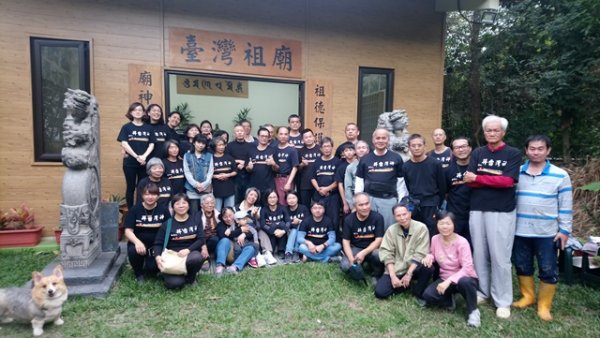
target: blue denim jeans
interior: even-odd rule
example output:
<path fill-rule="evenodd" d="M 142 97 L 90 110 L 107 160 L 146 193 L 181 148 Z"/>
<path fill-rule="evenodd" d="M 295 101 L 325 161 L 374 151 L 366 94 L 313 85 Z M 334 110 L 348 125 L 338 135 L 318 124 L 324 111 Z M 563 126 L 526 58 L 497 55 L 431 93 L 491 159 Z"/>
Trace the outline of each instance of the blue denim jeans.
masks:
<path fill-rule="evenodd" d="M 215 209 L 219 211 L 220 212 L 221 211 L 223 207 L 234 207 L 235 199 L 235 195 L 230 195 L 232 196 L 224 197 L 216 197 L 215 200 Z"/>
<path fill-rule="evenodd" d="M 242 247 L 235 245 L 234 252 L 235 260 L 232 265 L 236 267 L 238 271 L 242 271 L 245 266 L 250 259 L 255 256 L 257 251 L 253 243 L 249 242 Z"/>
<path fill-rule="evenodd" d="M 219 240 L 216 246 L 216 251 L 215 249 L 216 257 L 216 261 L 217 265 L 220 265 L 225 266 L 226 264 L 226 260 L 229 253 L 231 246 L 231 240 L 225 237 Z"/>
<path fill-rule="evenodd" d="M 537 258 L 538 276 L 541 281 L 550 284 L 556 284 L 558 280 L 557 257 L 557 248 L 553 237 L 534 237 L 536 238 L 515 236 L 512 255 L 517 274 L 520 276 L 533 276 L 534 272 L 533 259 Z"/>
<path fill-rule="evenodd" d="M 285 251 L 285 253 L 289 253 L 298 252 L 298 247 L 297 238 L 298 228 L 294 228 L 289 230 Z"/>
<path fill-rule="evenodd" d="M 340 252 L 342 246 L 336 242 L 324 249 L 321 253 L 312 254 L 309 250 L 307 244 L 300 244 L 298 248 L 298 252 L 309 258 L 311 260 L 323 262 L 328 262 L 329 258 L 334 255 Z"/>

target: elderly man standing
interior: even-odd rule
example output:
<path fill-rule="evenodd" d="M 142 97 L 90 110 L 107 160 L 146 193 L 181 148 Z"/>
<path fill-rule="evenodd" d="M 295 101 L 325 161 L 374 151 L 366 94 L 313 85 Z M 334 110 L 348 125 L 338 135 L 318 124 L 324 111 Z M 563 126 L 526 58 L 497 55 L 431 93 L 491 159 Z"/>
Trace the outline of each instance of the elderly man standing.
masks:
<path fill-rule="evenodd" d="M 535 290 L 533 274 L 534 270 L 533 259 L 536 257 L 540 280 L 537 307 L 538 316 L 543 320 L 550 321 L 552 317 L 550 312 L 558 278 L 557 263 L 557 245 L 564 249 L 572 227 L 572 189 L 570 177 L 566 171 L 550 163 L 547 158 L 551 151 L 551 141 L 546 135 L 537 135 L 528 137 L 525 144 L 525 150 L 528 160 L 521 168 L 517 190 L 517 218 L 516 233 L 513 250 L 513 257 L 518 277 L 522 298 L 512 305 L 516 308 L 525 308 L 535 303 Z"/>
<path fill-rule="evenodd" d="M 494 115 L 490 115 L 483 120 L 482 126 L 487 145 L 478 148 L 473 151 L 468 168 L 463 177 L 464 182 L 469 184 L 472 189 L 470 203 L 471 207 L 469 224 L 472 242 L 475 268 L 479 279 L 479 284 L 482 294 L 478 295 L 480 302 L 491 296 L 497 308 L 496 313 L 497 317 L 506 319 L 510 317 L 510 308 L 513 294 L 511 256 L 515 232 L 516 212 L 515 186 L 518 181 L 521 155 L 518 149 L 509 146 L 503 141 L 508 125 L 508 120 Z"/>
<path fill-rule="evenodd" d="M 364 192 L 368 193 L 371 197 L 372 209 L 380 213 L 384 218 L 384 225 L 386 230 L 394 221 L 392 209 L 398 202 L 401 199 L 408 194 L 403 178 L 403 161 L 399 154 L 392 151 L 388 150 L 389 142 L 389 134 L 387 130 L 383 128 L 377 128 L 373 133 L 372 140 L 375 150 L 362 158 L 357 167 L 355 183 L 355 193 Z"/>

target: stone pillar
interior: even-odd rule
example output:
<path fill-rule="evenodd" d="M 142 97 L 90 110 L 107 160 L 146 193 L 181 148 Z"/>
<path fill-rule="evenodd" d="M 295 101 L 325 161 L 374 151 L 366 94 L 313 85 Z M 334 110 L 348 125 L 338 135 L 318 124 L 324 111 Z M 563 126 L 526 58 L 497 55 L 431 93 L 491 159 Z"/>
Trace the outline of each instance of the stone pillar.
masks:
<path fill-rule="evenodd" d="M 99 223 L 100 211 L 100 186 L 99 127 L 98 108 L 95 98 L 84 91 L 69 89 L 65 96 L 63 106 L 66 110 L 66 115 L 63 125 L 63 132 L 64 146 L 62 150 L 62 161 L 66 167 L 62 187 L 61 224 L 64 230 L 61 236 L 61 261 L 66 268 L 87 267 L 93 262 L 100 253 L 101 248 Z"/>

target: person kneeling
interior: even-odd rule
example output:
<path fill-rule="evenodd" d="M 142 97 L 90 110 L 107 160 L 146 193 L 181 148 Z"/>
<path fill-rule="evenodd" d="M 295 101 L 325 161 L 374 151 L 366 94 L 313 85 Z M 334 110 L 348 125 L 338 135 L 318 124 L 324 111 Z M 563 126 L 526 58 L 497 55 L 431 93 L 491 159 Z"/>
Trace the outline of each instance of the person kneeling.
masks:
<path fill-rule="evenodd" d="M 480 313 L 477 307 L 477 292 L 478 282 L 468 241 L 463 237 L 454 232 L 454 214 L 444 211 L 439 211 L 436 215 L 438 234 L 432 237 L 430 253 L 422 260 L 423 265 L 431 267 L 436 261 L 440 268 L 440 277 L 426 288 L 423 295 L 427 305 L 438 305 L 443 306 L 452 311 L 455 309 L 454 293 L 460 293 L 465 300 L 468 316 L 467 325 L 476 327 L 480 327 Z"/>
<path fill-rule="evenodd" d="M 324 215 L 325 211 L 325 205 L 321 202 L 314 202 L 311 208 L 311 216 L 304 219 L 300 226 L 298 233 L 298 250 L 303 256 L 303 262 L 308 259 L 323 262 L 329 262 L 332 256 L 338 254 L 341 249 L 341 245 L 336 242 L 335 230 L 331 219 Z"/>
<path fill-rule="evenodd" d="M 174 195 L 171 201 L 171 206 L 174 212 L 173 218 L 170 219 L 161 226 L 156 236 L 154 244 L 154 250 L 156 257 L 157 266 L 161 270 L 165 285 L 169 289 L 177 289 L 182 288 L 185 284 L 196 285 L 196 276 L 201 267 L 203 262 L 208 258 L 208 251 L 205 243 L 203 227 L 199 217 L 193 217 L 189 214 L 190 208 L 190 200 L 184 193 Z M 186 274 L 182 275 L 177 275 L 164 273 L 163 257 L 161 255 L 166 248 L 176 252 L 179 257 L 186 257 Z"/>
<path fill-rule="evenodd" d="M 392 224 L 385 233 L 379 252 L 380 259 L 386 267 L 386 272 L 378 281 L 375 288 L 375 296 L 381 300 L 395 294 L 402 293 L 410 287 L 413 279 L 417 281 L 412 287 L 412 292 L 417 298 L 420 305 L 425 305 L 422 295 L 433 273 L 434 268 L 424 266 L 421 262 L 429 250 L 429 233 L 426 225 L 420 222 L 411 219 L 411 212 L 408 204 L 397 204 L 392 210 L 396 223 Z"/>

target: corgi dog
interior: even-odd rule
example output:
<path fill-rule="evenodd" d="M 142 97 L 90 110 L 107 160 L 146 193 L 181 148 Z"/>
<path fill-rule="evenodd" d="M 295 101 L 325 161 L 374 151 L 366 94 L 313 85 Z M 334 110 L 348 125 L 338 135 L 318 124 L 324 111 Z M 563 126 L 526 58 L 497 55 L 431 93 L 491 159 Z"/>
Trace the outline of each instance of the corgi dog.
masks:
<path fill-rule="evenodd" d="M 61 265 L 57 265 L 50 276 L 44 276 L 38 272 L 32 272 L 32 286 L 30 287 L 0 289 L 0 323 L 21 322 L 31 322 L 34 336 L 39 336 L 43 334 L 43 326 L 46 322 L 53 321 L 55 325 L 62 325 L 64 322 L 61 317 L 63 303 L 67 300 L 68 294 L 66 285 L 64 281 L 63 269 Z"/>

